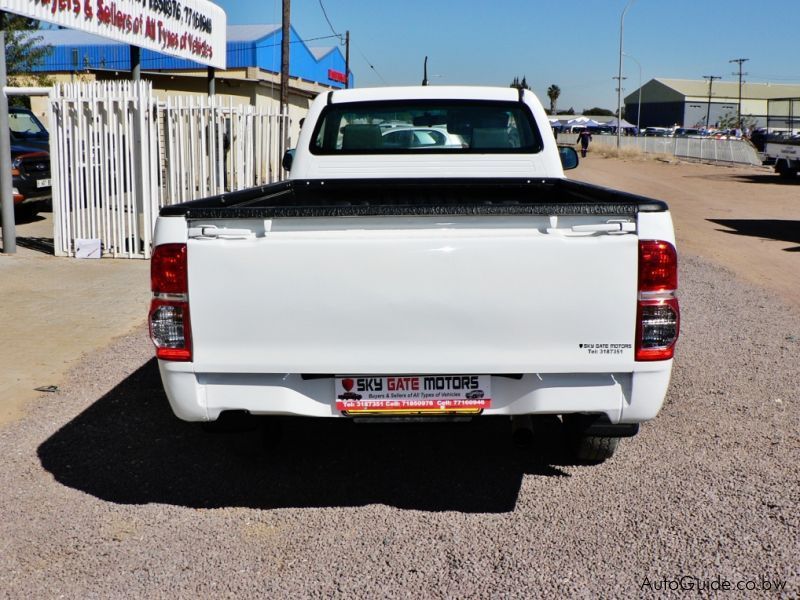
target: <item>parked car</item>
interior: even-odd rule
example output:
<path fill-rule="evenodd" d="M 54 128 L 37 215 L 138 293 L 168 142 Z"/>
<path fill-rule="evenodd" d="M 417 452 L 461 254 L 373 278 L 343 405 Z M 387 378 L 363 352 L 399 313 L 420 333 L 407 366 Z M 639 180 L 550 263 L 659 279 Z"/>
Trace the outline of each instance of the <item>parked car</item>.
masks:
<path fill-rule="evenodd" d="M 703 133 L 700 129 L 692 128 L 677 128 L 674 133 L 674 137 L 680 137 L 684 138 L 689 137 L 703 137 Z"/>
<path fill-rule="evenodd" d="M 647 127 L 643 133 L 644 136 L 653 137 L 669 137 L 671 134 L 671 130 L 667 128 L 661 127 Z"/>
<path fill-rule="evenodd" d="M 11 151 L 14 207 L 31 215 L 48 207 L 52 200 L 52 187 L 49 153 L 25 146 L 11 145 Z"/>
<path fill-rule="evenodd" d="M 49 133 L 33 112 L 28 109 L 19 107 L 10 107 L 9 112 L 9 125 L 11 141 L 11 153 L 14 203 L 16 209 L 32 214 L 49 207 L 52 201 L 52 187 L 49 150 Z"/>
<path fill-rule="evenodd" d="M 449 133 L 445 127 L 394 127 L 382 132 L 383 148 L 396 148 L 400 149 L 430 147 L 446 147 L 462 148 L 466 146 L 462 137 L 456 134 Z"/>

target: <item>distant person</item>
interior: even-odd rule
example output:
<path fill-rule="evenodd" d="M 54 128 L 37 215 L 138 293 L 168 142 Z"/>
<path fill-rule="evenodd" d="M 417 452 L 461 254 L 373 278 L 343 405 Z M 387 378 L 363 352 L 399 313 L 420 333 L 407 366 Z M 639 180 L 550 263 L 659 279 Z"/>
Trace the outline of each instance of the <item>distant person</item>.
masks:
<path fill-rule="evenodd" d="M 553 127 L 552 129 L 554 137 L 557 141 L 558 137 L 558 133 L 559 133 L 557 128 Z"/>
<path fill-rule="evenodd" d="M 581 149 L 581 156 L 586 157 L 589 145 L 592 138 L 591 134 L 588 129 L 583 129 L 578 135 L 576 143 L 580 143 Z"/>

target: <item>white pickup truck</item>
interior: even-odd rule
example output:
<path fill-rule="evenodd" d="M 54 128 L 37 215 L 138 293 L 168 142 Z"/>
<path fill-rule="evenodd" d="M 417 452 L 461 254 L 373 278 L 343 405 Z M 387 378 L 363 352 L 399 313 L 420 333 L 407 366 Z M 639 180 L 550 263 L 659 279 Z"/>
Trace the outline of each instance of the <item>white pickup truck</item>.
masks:
<path fill-rule="evenodd" d="M 774 163 L 774 168 L 776 173 L 785 178 L 795 178 L 800 170 L 800 139 L 796 138 L 783 138 L 781 139 L 768 139 L 765 145 L 764 157 L 770 162 Z"/>
<path fill-rule="evenodd" d="M 665 203 L 566 179 L 561 166 L 577 166 L 575 150 L 557 146 L 542 106 L 533 93 L 509 88 L 413 87 L 334 91 L 314 100 L 301 132 L 288 181 L 163 208 L 157 222 L 152 267 L 151 332 L 166 393 L 175 415 L 187 421 L 215 421 L 225 412 L 380 420 L 503 416 L 523 419 L 538 415 L 558 415 L 580 460 L 600 461 L 612 455 L 619 438 L 636 434 L 639 424 L 657 416 L 667 391 L 678 330 L 677 261 L 671 216 Z"/>

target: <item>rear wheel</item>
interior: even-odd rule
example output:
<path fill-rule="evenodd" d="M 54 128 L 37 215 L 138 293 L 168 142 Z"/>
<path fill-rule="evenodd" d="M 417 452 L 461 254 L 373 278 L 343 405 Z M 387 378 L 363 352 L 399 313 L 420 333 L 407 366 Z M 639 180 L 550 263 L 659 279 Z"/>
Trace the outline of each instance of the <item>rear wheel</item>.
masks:
<path fill-rule="evenodd" d="M 583 435 L 576 439 L 572 450 L 575 458 L 582 462 L 593 463 L 601 463 L 613 456 L 619 443 L 619 438 L 602 437 Z"/>
<path fill-rule="evenodd" d="M 208 433 L 237 433 L 251 431 L 257 429 L 259 424 L 255 417 L 251 415 L 246 411 L 225 411 L 219 415 L 218 419 L 214 421 L 202 422 L 201 426 L 203 430 Z"/>
<path fill-rule="evenodd" d="M 776 162 L 775 169 L 780 176 L 784 178 L 795 178 L 798 172 L 797 168 L 791 166 L 789 162 L 785 160 L 780 160 Z"/>
<path fill-rule="evenodd" d="M 589 435 L 586 431 L 598 417 L 592 415 L 570 414 L 563 416 L 564 434 L 568 450 L 574 459 L 580 462 L 594 464 L 599 464 L 611 458 L 614 454 L 618 446 L 620 438 L 616 437 Z"/>

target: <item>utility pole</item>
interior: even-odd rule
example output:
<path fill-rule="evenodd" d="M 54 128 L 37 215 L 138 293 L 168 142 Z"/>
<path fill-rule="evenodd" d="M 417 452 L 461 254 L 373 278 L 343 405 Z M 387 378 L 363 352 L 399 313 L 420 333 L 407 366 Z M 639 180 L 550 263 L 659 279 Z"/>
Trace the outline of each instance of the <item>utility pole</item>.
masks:
<path fill-rule="evenodd" d="M 345 73 L 346 77 L 345 88 L 349 88 L 349 79 L 350 71 L 349 67 L 350 57 L 350 33 L 347 29 L 345 36 Z"/>
<path fill-rule="evenodd" d="M 748 58 L 739 58 L 730 60 L 729 63 L 738 63 L 739 67 L 738 71 L 739 87 L 737 119 L 737 128 L 740 129 L 742 128 L 741 112 L 742 92 L 742 81 L 743 75 L 747 75 L 747 73 L 743 73 L 742 70 L 743 63 L 748 61 Z M 738 73 L 732 73 L 735 75 Z"/>
<path fill-rule="evenodd" d="M 4 254 L 16 254 L 16 229 L 13 198 L 13 181 L 11 172 L 10 147 L 10 132 L 9 128 L 7 96 L 4 90 L 7 84 L 5 35 L 6 20 L 4 11 L 0 11 L 0 213 L 2 217 L 3 249 Z"/>
<path fill-rule="evenodd" d="M 211 97 L 215 96 L 216 85 L 215 84 L 215 68 L 209 66 L 207 69 L 208 96 Z"/>
<path fill-rule="evenodd" d="M 707 108 L 706 125 L 706 129 L 710 128 L 710 109 L 712 93 L 712 87 L 714 79 L 721 79 L 721 76 L 715 76 L 703 76 L 704 79 L 708 79 L 709 81 L 708 101 Z"/>
<path fill-rule="evenodd" d="M 280 90 L 280 109 L 281 113 L 288 113 L 289 83 L 289 66 L 290 20 L 290 0 L 282 0 L 282 29 L 281 52 L 281 67 Z"/>
<path fill-rule="evenodd" d="M 619 58 L 618 73 L 617 77 L 618 81 L 617 98 L 617 118 L 621 120 L 622 102 L 622 88 L 623 74 L 622 70 L 623 64 L 623 53 L 624 55 L 623 44 L 624 18 L 626 13 L 635 0 L 629 0 L 622 12 L 620 18 L 619 52 Z M 619 150 L 621 143 L 621 128 L 617 127 L 617 147 Z"/>
<path fill-rule="evenodd" d="M 615 90 L 619 93 L 617 94 L 621 96 L 622 88 L 621 82 L 627 79 L 626 77 L 615 76 L 611 78 L 617 81 L 617 87 Z M 621 112 L 621 106 L 617 112 L 616 119 L 617 117 L 617 133 L 621 135 L 621 119 L 622 121 Z"/>
<path fill-rule="evenodd" d="M 137 82 L 141 80 L 141 52 L 139 47 L 131 45 L 130 48 L 131 76 L 132 80 Z"/>

